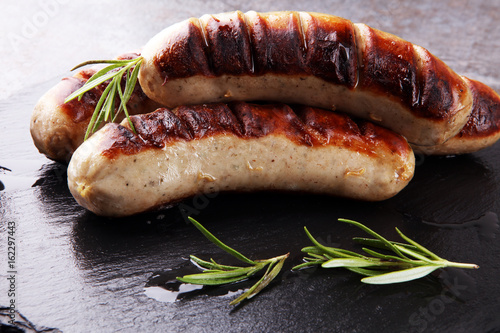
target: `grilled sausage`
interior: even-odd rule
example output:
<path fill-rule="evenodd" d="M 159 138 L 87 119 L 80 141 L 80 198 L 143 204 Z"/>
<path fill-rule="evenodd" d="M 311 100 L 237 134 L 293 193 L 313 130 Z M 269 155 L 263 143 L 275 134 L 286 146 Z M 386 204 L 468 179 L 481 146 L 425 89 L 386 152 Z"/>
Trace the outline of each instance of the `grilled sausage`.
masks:
<path fill-rule="evenodd" d="M 404 137 L 366 121 L 354 121 L 346 115 L 312 107 L 277 104 L 248 104 L 241 101 L 228 104 L 220 103 L 179 107 L 173 110 L 164 108 L 149 114 L 131 117 L 137 134 L 131 131 L 127 122 L 107 124 L 81 145 L 75 152 L 68 166 L 68 179 L 69 189 L 79 204 L 99 215 L 116 217 L 130 215 L 165 206 L 197 194 L 224 191 L 287 190 L 329 194 L 363 200 L 384 200 L 398 193 L 411 180 L 414 170 L 414 154 Z"/>
<path fill-rule="evenodd" d="M 34 143 L 38 150 L 49 158 L 64 163 L 68 163 L 74 150 L 83 142 L 86 130 L 95 107 L 104 90 L 104 85 L 99 86 L 84 94 L 81 100 L 75 99 L 67 103 L 63 103 L 67 97 L 82 86 L 97 71 L 96 67 L 79 71 L 72 77 L 63 78 L 59 83 L 42 96 L 36 105 L 31 117 L 30 130 Z M 128 111 L 132 114 L 152 112 L 160 105 L 146 97 L 139 85 L 135 89 L 128 104 Z M 138 57 L 137 53 L 123 54 L 117 59 L 130 59 Z"/>
<path fill-rule="evenodd" d="M 429 146 L 421 146 L 413 145 L 414 150 L 427 155 L 450 155 L 471 153 L 490 146 L 500 139 L 500 96 L 491 88 L 480 82 L 463 77 L 472 91 L 473 99 L 473 109 L 466 124 L 458 134 L 441 145 Z"/>
<path fill-rule="evenodd" d="M 236 12 L 192 18 L 171 26 L 152 38 L 143 49 L 144 61 L 139 72 L 139 80 L 146 94 L 153 100 L 170 107 L 187 104 L 239 100 L 262 100 L 303 104 L 342 111 L 374 122 L 403 135 L 411 142 L 420 145 L 432 145 L 441 144 L 458 133 L 466 122 L 471 111 L 472 95 L 465 81 L 440 60 L 421 47 L 384 32 L 342 18 L 324 14 L 301 12 L 244 13 Z"/>

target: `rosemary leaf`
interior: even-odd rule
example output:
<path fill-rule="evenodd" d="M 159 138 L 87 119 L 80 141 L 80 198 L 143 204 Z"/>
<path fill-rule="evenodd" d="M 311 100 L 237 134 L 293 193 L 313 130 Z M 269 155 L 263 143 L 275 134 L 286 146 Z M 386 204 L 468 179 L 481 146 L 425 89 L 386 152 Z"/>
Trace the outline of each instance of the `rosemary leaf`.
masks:
<path fill-rule="evenodd" d="M 335 248 L 336 252 L 342 253 L 349 256 L 357 257 L 362 258 L 367 258 L 361 254 L 351 251 L 343 249 Z"/>
<path fill-rule="evenodd" d="M 241 267 L 233 266 L 221 265 L 212 261 L 211 262 L 205 261 L 192 255 L 191 254 L 190 258 L 194 263 L 201 267 L 205 269 L 211 269 L 226 270 L 237 269 Z"/>
<path fill-rule="evenodd" d="M 417 248 L 418 248 L 418 250 L 426 254 L 431 258 L 437 260 L 444 260 L 438 256 L 413 240 L 406 236 L 397 228 L 395 228 L 399 235 L 406 241 Z"/>
<path fill-rule="evenodd" d="M 443 266 L 426 265 L 428 266 L 421 266 L 392 272 L 368 277 L 362 279 L 361 281 L 368 284 L 386 284 L 399 283 L 414 280 L 425 276 L 442 267 Z"/>
<path fill-rule="evenodd" d="M 316 259 L 325 260 L 323 261 L 328 260 L 330 259 L 326 257 L 326 256 L 313 253 L 308 253 L 309 257 L 310 256 L 312 260 L 318 260 Z M 307 257 L 303 258 L 306 259 L 307 259 Z"/>
<path fill-rule="evenodd" d="M 375 257 L 388 260 L 396 258 L 400 259 L 397 257 L 395 257 L 390 255 L 386 255 L 370 249 L 363 247 L 362 250 L 366 252 L 366 253 Z"/>
<path fill-rule="evenodd" d="M 125 97 L 122 91 L 120 83 L 119 85 L 118 83 L 117 88 L 121 102 L 117 112 L 115 116 L 112 120 L 114 122 L 122 109 L 125 115 L 131 129 L 135 132 L 135 128 L 132 121 L 131 121 L 127 106 L 126 106 L 130 98 L 130 95 L 129 97 Z"/>
<path fill-rule="evenodd" d="M 406 258 L 393 244 L 383 237 L 369 228 L 358 222 L 346 219 L 340 218 L 339 217 L 338 221 L 348 223 L 358 227 L 359 228 L 383 242 L 389 249 L 396 253 L 400 256 L 404 258 Z"/>
<path fill-rule="evenodd" d="M 378 239 L 367 238 L 359 237 L 352 237 L 353 241 L 359 244 L 377 248 L 382 249 L 391 250 L 385 243 Z M 391 241 L 392 244 L 402 246 L 409 249 L 417 252 L 420 250 L 416 247 L 412 245 L 401 243 Z"/>
<path fill-rule="evenodd" d="M 249 264 L 253 265 L 257 264 L 256 262 L 249 259 L 240 253 L 233 249 L 223 243 L 207 230 L 201 224 L 191 217 L 188 217 L 189 221 L 203 234 L 213 243 L 226 252 L 230 254 L 240 260 Z"/>
<path fill-rule="evenodd" d="M 212 280 L 231 278 L 239 276 L 246 278 L 248 275 L 248 273 L 253 273 L 263 268 L 263 266 L 257 268 L 254 266 L 250 266 L 248 267 L 241 267 L 237 269 L 224 271 L 220 270 L 211 270 L 211 271 L 194 274 L 184 276 L 184 278 L 188 277 L 192 280 L 199 280 L 214 279 Z"/>
<path fill-rule="evenodd" d="M 334 258 L 323 263 L 322 266 L 324 268 L 347 267 L 364 267 L 377 266 L 381 263 L 380 262 L 379 260 L 371 259 L 366 259 L 354 257 L 352 258 Z"/>
<path fill-rule="evenodd" d="M 124 65 L 118 64 L 114 64 L 107 66 L 102 69 L 98 71 L 89 78 L 86 83 L 90 83 L 95 80 L 109 73 L 111 75 L 113 70 L 123 66 Z"/>
<path fill-rule="evenodd" d="M 95 132 L 101 124 L 106 118 L 106 115 L 108 112 L 112 98 L 112 91 L 113 91 L 115 87 L 114 83 L 112 83 L 107 86 L 111 88 L 107 94 L 106 93 L 106 98 L 104 102 L 100 112 L 99 111 L 97 119 L 95 122 L 92 127 L 91 132 Z"/>
<path fill-rule="evenodd" d="M 177 277 L 176 279 L 181 282 L 183 283 L 187 283 L 199 285 L 221 285 L 233 283 L 242 281 L 248 278 L 246 277 L 248 276 L 239 276 L 231 278 L 223 279 L 215 279 L 209 278 L 204 280 L 196 278 L 192 278 L 197 275 L 195 274 L 191 275 L 187 275 L 182 277 Z"/>
<path fill-rule="evenodd" d="M 135 132 L 135 128 L 130 118 L 130 116 L 126 106 L 132 95 L 138 79 L 138 77 L 140 66 L 142 62 L 142 57 L 135 65 L 135 66 L 130 77 L 128 75 L 129 71 L 127 71 L 127 77 L 124 95 L 122 102 L 124 113 L 129 124 L 132 130 Z"/>
<path fill-rule="evenodd" d="M 104 115 L 103 120 L 108 120 L 106 119 L 114 118 L 115 102 L 115 98 L 117 89 L 117 85 L 119 85 L 119 81 L 118 81 L 114 78 L 111 84 L 110 83 L 111 87 L 111 90 L 110 90 L 104 110 Z"/>
<path fill-rule="evenodd" d="M 333 248 L 326 247 L 321 244 L 311 235 L 306 227 L 304 227 L 304 229 L 308 237 L 311 241 L 317 247 L 325 253 L 330 255 L 334 257 L 345 258 L 347 258 L 351 256 L 340 252 L 338 252 Z"/>
<path fill-rule="evenodd" d="M 297 265 L 292 268 L 292 270 L 298 270 L 311 267 L 314 266 L 320 265 L 326 261 L 323 260 L 319 260 L 315 261 L 308 261 L 301 264 Z"/>
<path fill-rule="evenodd" d="M 101 115 L 97 112 L 94 112 L 89 123 L 84 139 L 85 141 L 93 131 L 94 126 L 97 121 L 97 118 Z M 111 87 L 112 86 L 108 85 L 103 92 L 96 106 L 96 110 L 100 110 L 106 99 L 111 88 Z"/>
<path fill-rule="evenodd" d="M 264 275 L 254 285 L 245 292 L 238 297 L 232 301 L 231 300 L 230 305 L 235 305 L 246 299 L 250 297 L 248 296 L 252 294 L 255 295 L 254 292 L 261 283 L 263 283 L 265 276 L 266 275 Z"/>
<path fill-rule="evenodd" d="M 97 64 L 104 64 L 108 63 L 113 64 L 121 64 L 122 66 L 130 63 L 139 59 L 144 59 L 140 57 L 134 59 L 118 60 L 108 60 L 110 59 L 102 60 L 92 60 L 86 61 L 77 65 L 70 70 L 73 71 L 77 69 L 88 65 Z"/>
<path fill-rule="evenodd" d="M 245 299 L 249 299 L 253 297 L 257 294 L 269 284 L 279 273 L 282 268 L 284 261 L 288 258 L 289 254 L 274 258 L 275 259 L 280 259 L 276 262 L 271 262 L 266 272 L 262 278 L 247 291 L 231 302 L 230 305 L 235 305 L 239 303 Z"/>
<path fill-rule="evenodd" d="M 415 258 L 418 260 L 420 260 L 428 263 L 432 265 L 433 261 L 426 257 L 418 253 L 408 249 L 396 245 L 400 251 L 406 253 L 406 254 Z"/>
<path fill-rule="evenodd" d="M 369 269 L 356 267 L 346 267 L 346 269 L 347 269 L 358 274 L 364 275 L 367 276 L 372 276 L 379 275 L 384 273 L 384 271 L 378 270 Z"/>
<path fill-rule="evenodd" d="M 88 82 L 82 86 L 82 87 L 71 94 L 66 98 L 64 102 L 66 103 L 76 98 L 81 96 L 86 92 L 96 87 L 117 75 L 118 74 L 114 72 L 110 72 L 110 73 L 105 74 L 94 80 L 92 80 L 89 84 Z"/>
<path fill-rule="evenodd" d="M 113 122 L 117 120 L 116 119 L 119 113 L 124 109 L 126 110 L 126 105 L 127 101 L 125 101 L 124 93 L 123 92 L 121 86 L 121 84 L 118 84 L 116 89 L 121 101 L 116 113 L 116 114 L 112 119 Z M 127 111 L 126 113 L 128 113 Z M 128 74 L 127 75 L 128 77 Z"/>
<path fill-rule="evenodd" d="M 250 298 L 254 296 L 267 286 L 275 279 L 281 270 L 285 261 L 289 254 L 284 255 L 282 258 L 275 263 L 268 266 L 268 270 L 258 285 L 253 291 L 253 292 L 249 294 L 247 298 Z"/>
<path fill-rule="evenodd" d="M 138 75 L 139 73 L 141 62 L 142 64 L 142 59 L 136 63 L 134 68 L 130 76 L 131 77 L 127 77 L 125 89 L 125 93 L 124 94 L 127 102 L 130 98 L 132 94 L 138 79 Z"/>

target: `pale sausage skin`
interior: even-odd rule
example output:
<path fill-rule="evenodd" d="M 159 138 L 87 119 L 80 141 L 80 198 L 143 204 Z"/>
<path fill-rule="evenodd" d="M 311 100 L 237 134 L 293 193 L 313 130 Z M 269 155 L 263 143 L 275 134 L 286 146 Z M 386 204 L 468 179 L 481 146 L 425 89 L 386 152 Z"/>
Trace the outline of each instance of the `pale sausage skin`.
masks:
<path fill-rule="evenodd" d="M 131 131 L 125 121 L 120 124 L 108 124 L 80 146 L 75 152 L 68 166 L 68 183 L 71 192 L 79 204 L 99 215 L 115 217 L 126 216 L 166 206 L 197 194 L 224 191 L 282 190 L 329 194 L 362 200 L 383 200 L 395 195 L 408 184 L 414 174 L 414 154 L 404 137 L 366 121 L 354 121 L 346 115 L 312 107 L 277 104 L 251 104 L 236 102 L 228 104 L 220 103 L 180 107 L 173 110 L 163 108 L 149 114 L 131 117 L 137 133 Z"/>
<path fill-rule="evenodd" d="M 491 88 L 481 82 L 463 77 L 468 84 L 472 92 L 473 98 L 473 109 L 466 124 L 458 134 L 441 145 L 429 146 L 422 146 L 412 145 L 415 151 L 427 155 L 450 155 L 471 153 L 488 147 L 497 142 L 500 138 L 500 95 Z"/>
<path fill-rule="evenodd" d="M 63 103 L 67 97 L 84 85 L 91 76 L 96 73 L 97 68 L 89 68 L 78 71 L 74 76 L 64 78 L 40 98 L 35 107 L 30 120 L 30 130 L 34 143 L 38 150 L 49 158 L 64 163 L 68 163 L 74 151 L 83 142 L 86 131 L 95 107 L 105 88 L 105 85 L 101 85 L 84 94 L 81 100 L 75 99 L 67 103 Z M 130 114 L 149 113 L 161 106 L 145 95 L 139 85 L 137 85 L 127 105 Z M 132 59 L 138 57 L 139 53 L 128 53 L 118 57 L 117 59 Z"/>
<path fill-rule="evenodd" d="M 238 100 L 252 101 L 261 100 L 303 104 L 342 111 L 377 123 L 405 136 L 410 142 L 420 145 L 434 145 L 442 143 L 459 132 L 467 120 L 472 108 L 472 95 L 465 81 L 441 61 L 423 48 L 390 34 L 331 15 L 301 12 L 244 13 L 236 12 L 192 18 L 169 27 L 151 39 L 143 49 L 144 60 L 139 75 L 139 80 L 146 94 L 155 101 L 170 107 L 188 104 Z"/>

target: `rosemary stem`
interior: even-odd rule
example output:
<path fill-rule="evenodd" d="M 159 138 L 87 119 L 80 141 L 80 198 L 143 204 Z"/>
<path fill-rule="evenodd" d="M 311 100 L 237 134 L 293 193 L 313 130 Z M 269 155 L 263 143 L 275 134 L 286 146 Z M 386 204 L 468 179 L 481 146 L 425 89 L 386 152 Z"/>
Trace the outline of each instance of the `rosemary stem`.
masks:
<path fill-rule="evenodd" d="M 73 71 L 77 69 L 88 65 L 97 64 L 102 64 L 109 63 L 113 64 L 122 63 L 127 64 L 131 62 L 131 60 L 132 60 L 134 64 L 139 61 L 141 60 L 141 62 L 143 58 L 144 57 L 140 56 L 139 57 L 129 60 L 92 60 L 86 61 L 77 65 L 70 70 Z"/>
<path fill-rule="evenodd" d="M 446 266 L 449 267 L 463 268 L 470 269 L 478 269 L 479 267 L 478 265 L 474 264 L 464 263 L 450 262 L 446 262 Z"/>

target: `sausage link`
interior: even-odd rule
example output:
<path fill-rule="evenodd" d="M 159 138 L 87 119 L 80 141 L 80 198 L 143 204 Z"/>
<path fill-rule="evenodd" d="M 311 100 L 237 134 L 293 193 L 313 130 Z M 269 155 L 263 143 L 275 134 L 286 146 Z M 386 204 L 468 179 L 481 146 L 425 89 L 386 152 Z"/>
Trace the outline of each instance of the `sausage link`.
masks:
<path fill-rule="evenodd" d="M 483 149 L 492 145 L 500 139 L 500 95 L 491 88 L 481 82 L 463 77 L 471 89 L 473 96 L 473 109 L 466 124 L 458 134 L 441 145 L 429 146 L 424 146 L 412 145 L 415 151 L 427 155 L 450 155 L 471 153 Z"/>
<path fill-rule="evenodd" d="M 139 80 L 146 94 L 155 101 L 170 107 L 188 104 L 240 100 L 263 100 L 303 104 L 342 111 L 378 123 L 403 135 L 411 142 L 420 145 L 439 145 L 458 133 L 465 124 L 472 109 L 472 95 L 466 82 L 445 64 L 425 49 L 395 36 L 342 18 L 324 14 L 301 12 L 242 13 L 238 11 L 189 19 L 164 30 L 150 40 L 143 50 L 144 61 L 139 74 Z"/>
<path fill-rule="evenodd" d="M 71 193 L 79 203 L 96 214 L 115 217 L 131 215 L 169 205 L 196 194 L 225 191 L 285 190 L 328 194 L 363 200 L 383 200 L 393 196 L 408 184 L 414 173 L 414 154 L 404 137 L 366 121 L 354 121 L 346 115 L 312 107 L 277 104 L 248 104 L 241 101 L 228 104 L 220 103 L 179 107 L 173 110 L 164 108 L 146 115 L 131 116 L 136 132 L 131 131 L 127 122 L 108 124 L 80 146 L 75 152 L 68 166 L 68 182 Z"/>

